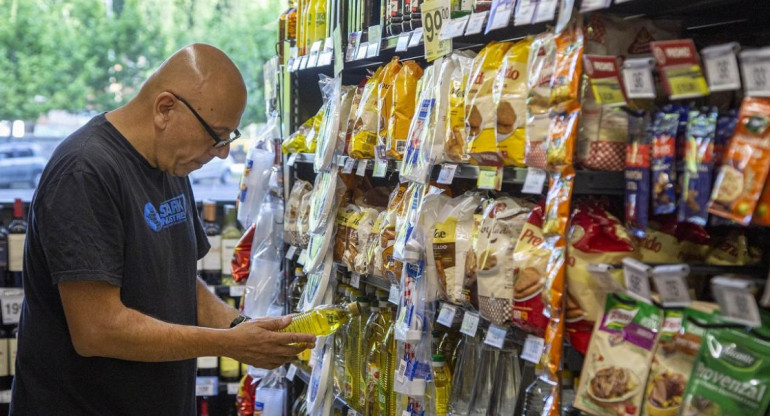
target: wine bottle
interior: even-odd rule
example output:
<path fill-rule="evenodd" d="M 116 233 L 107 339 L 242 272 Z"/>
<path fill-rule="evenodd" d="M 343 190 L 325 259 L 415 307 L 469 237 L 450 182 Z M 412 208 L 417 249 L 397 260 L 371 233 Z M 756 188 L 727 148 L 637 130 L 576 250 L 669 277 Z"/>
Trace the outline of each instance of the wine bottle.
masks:
<path fill-rule="evenodd" d="M 6 286 L 13 287 L 22 287 L 22 280 L 24 256 L 24 251 L 27 227 L 27 223 L 24 217 L 24 213 L 22 200 L 18 198 L 14 202 L 14 210 L 13 219 L 10 223 L 8 229 L 8 270 Z"/>
<path fill-rule="evenodd" d="M 11 389 L 12 383 L 12 378 L 10 372 L 10 358 L 9 354 L 10 342 L 10 336 L 8 331 L 0 329 L 0 390 L 7 390 Z"/>
<path fill-rule="evenodd" d="M 242 233 L 237 221 L 237 212 L 234 205 L 229 204 L 224 206 L 224 215 L 225 221 L 221 236 L 221 273 L 223 279 L 232 278 L 232 268 L 231 263 L 234 252 Z"/>
<path fill-rule="evenodd" d="M 214 356 L 206 356 L 202 357 L 197 357 L 197 375 L 202 377 L 207 376 L 217 376 L 218 368 L 218 358 Z"/>
<path fill-rule="evenodd" d="M 4 286 L 6 281 L 8 270 L 8 231 L 5 227 L 2 221 L 2 214 L 3 208 L 0 204 L 0 286 Z"/>
<path fill-rule="evenodd" d="M 8 349 L 9 369 L 9 373 L 11 377 L 15 377 L 16 363 L 17 352 L 17 348 L 18 326 L 12 330 L 11 335 L 8 339 Z"/>
<path fill-rule="evenodd" d="M 217 285 L 221 284 L 221 279 L 222 275 L 221 268 L 221 241 L 222 239 L 220 226 L 216 222 L 217 217 L 216 212 L 216 203 L 212 201 L 205 201 L 203 204 L 204 218 L 203 226 L 209 241 L 211 248 L 202 261 L 202 276 L 204 281 L 210 285 Z"/>

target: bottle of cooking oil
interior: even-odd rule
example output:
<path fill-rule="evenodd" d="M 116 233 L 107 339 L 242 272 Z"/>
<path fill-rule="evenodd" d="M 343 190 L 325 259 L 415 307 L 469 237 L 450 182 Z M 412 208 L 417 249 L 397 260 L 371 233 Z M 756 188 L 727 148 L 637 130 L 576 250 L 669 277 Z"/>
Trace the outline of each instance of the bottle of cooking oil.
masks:
<path fill-rule="evenodd" d="M 362 384 L 362 371 L 361 367 L 365 357 L 364 348 L 365 344 L 363 334 L 365 324 L 362 320 L 361 315 L 365 315 L 369 305 L 368 298 L 362 296 L 358 296 L 355 301 L 360 307 L 361 314 L 352 317 L 348 328 L 350 353 L 348 354 L 349 360 L 347 360 L 348 369 L 346 371 L 349 375 L 351 393 L 348 404 L 361 414 L 363 408 L 362 403 L 363 392 L 361 388 Z M 356 290 L 352 292 L 359 295 L 362 293 Z"/>
<path fill-rule="evenodd" d="M 312 334 L 318 336 L 327 336 L 332 334 L 338 330 L 341 326 L 350 320 L 358 318 L 360 322 L 360 307 L 357 303 L 353 302 L 346 305 L 321 305 L 309 311 L 292 315 L 292 322 L 285 328 L 278 332 L 295 332 Z"/>
<path fill-rule="evenodd" d="M 379 300 L 374 300 L 371 305 L 371 314 L 365 326 L 364 333 L 366 358 L 365 365 L 363 369 L 363 386 L 365 414 L 378 415 L 382 414 L 380 409 L 377 390 L 382 372 L 381 366 L 382 358 L 382 345 L 387 327 L 386 315 L 382 313 L 382 309 L 387 309 L 387 305 Z"/>
<path fill-rule="evenodd" d="M 345 324 L 334 334 L 333 343 L 334 362 L 333 369 L 333 375 L 334 389 L 335 393 L 339 394 L 343 397 L 345 397 L 345 386 L 346 352 L 345 350 L 349 321 Z M 343 284 L 339 284 L 337 288 L 337 294 L 336 298 L 338 302 L 346 301 L 345 293 L 346 289 Z"/>
<path fill-rule="evenodd" d="M 392 320 L 393 312 L 389 305 L 391 318 L 384 338 L 382 350 L 381 365 L 382 372 L 381 379 L 382 380 L 378 390 L 378 395 L 379 405 L 383 415 L 390 416 L 395 416 L 396 412 L 396 394 L 394 390 L 394 379 L 397 366 L 397 355 L 395 333 L 395 320 Z"/>
<path fill-rule="evenodd" d="M 446 416 L 451 389 L 451 380 L 448 369 L 446 367 L 445 358 L 443 354 L 434 354 L 432 357 L 432 366 L 435 389 L 435 412 L 436 416 Z"/>
<path fill-rule="evenodd" d="M 315 7 L 315 21 L 313 26 L 314 30 L 313 42 L 325 39 L 328 35 L 327 30 L 327 0 L 317 0 Z"/>

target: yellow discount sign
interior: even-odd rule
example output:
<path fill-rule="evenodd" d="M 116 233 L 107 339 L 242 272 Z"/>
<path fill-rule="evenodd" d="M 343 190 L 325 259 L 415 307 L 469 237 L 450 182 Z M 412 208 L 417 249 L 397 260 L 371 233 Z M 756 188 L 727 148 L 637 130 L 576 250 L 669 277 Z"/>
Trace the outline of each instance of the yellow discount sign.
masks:
<path fill-rule="evenodd" d="M 449 22 L 450 17 L 450 0 L 427 0 L 421 6 L 421 13 L 424 41 L 425 58 L 429 62 L 450 53 L 452 48 L 452 39 L 440 40 L 439 35 L 443 26 Z"/>

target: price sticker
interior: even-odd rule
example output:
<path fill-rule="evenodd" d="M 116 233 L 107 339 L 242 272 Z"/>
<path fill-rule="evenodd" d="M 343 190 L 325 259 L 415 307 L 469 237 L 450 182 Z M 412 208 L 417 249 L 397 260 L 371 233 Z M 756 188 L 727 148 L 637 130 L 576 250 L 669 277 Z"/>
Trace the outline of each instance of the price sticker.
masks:
<path fill-rule="evenodd" d="M 300 253 L 298 260 L 297 258 L 297 263 L 303 266 L 304 266 L 307 260 L 307 251 L 306 249 L 302 249 Z"/>
<path fill-rule="evenodd" d="M 607 106 L 621 106 L 627 104 L 620 84 L 617 78 L 605 78 L 603 79 L 595 79 L 591 80 L 591 88 L 597 103 Z"/>
<path fill-rule="evenodd" d="M 409 48 L 414 47 L 418 45 L 422 42 L 423 38 L 423 28 L 421 27 L 422 28 L 418 28 L 411 32 L 411 36 L 408 45 Z"/>
<path fill-rule="evenodd" d="M 196 383 L 195 390 L 196 396 L 213 396 L 217 395 L 218 385 L 218 377 L 196 377 Z"/>
<path fill-rule="evenodd" d="M 502 180 L 502 168 L 485 166 L 480 166 L 479 169 L 477 183 L 477 187 L 480 189 L 497 190 L 501 190 Z"/>
<path fill-rule="evenodd" d="M 286 373 L 286 378 L 288 381 L 292 381 L 295 377 L 297 372 L 297 368 L 294 364 L 290 364 L 288 369 Z"/>
<path fill-rule="evenodd" d="M 549 21 L 553 20 L 555 16 L 556 11 L 558 4 L 558 0 L 540 0 L 537 5 L 537 7 L 534 18 L 533 23 L 537 23 Z"/>
<path fill-rule="evenodd" d="M 527 171 L 527 175 L 521 191 L 522 193 L 533 194 L 541 194 L 545 183 L 547 178 L 547 175 L 545 170 L 532 167 L 529 167 Z"/>
<path fill-rule="evenodd" d="M 440 310 L 437 322 L 448 328 L 451 328 L 456 314 L 456 308 L 452 305 L 447 304 L 443 303 Z"/>
<path fill-rule="evenodd" d="M 348 174 L 352 174 L 353 170 L 356 165 L 356 160 L 352 158 L 347 158 L 344 163 L 343 172 L 343 173 Z"/>
<path fill-rule="evenodd" d="M 0 403 L 2 403 L 7 404 L 11 402 L 12 392 L 12 390 L 2 390 L 4 391 L 0 391 Z"/>
<path fill-rule="evenodd" d="M 439 35 L 444 25 L 449 21 L 450 15 L 450 0 L 428 0 L 421 4 L 421 11 L 422 27 L 424 34 L 424 45 L 425 57 L 428 62 L 432 61 L 451 52 L 452 46 L 452 40 L 440 40 Z"/>
<path fill-rule="evenodd" d="M 360 274 L 356 273 L 351 273 L 351 280 L 350 278 L 351 286 L 358 289 L 359 287 L 360 289 Z"/>
<path fill-rule="evenodd" d="M 241 297 L 245 294 L 246 290 L 246 286 L 244 285 L 237 285 L 235 286 L 230 286 L 229 289 L 229 296 L 232 297 L 237 298 Z"/>
<path fill-rule="evenodd" d="M 463 319 L 461 327 L 460 332 L 471 337 L 475 337 L 476 333 L 478 329 L 479 321 L 479 314 L 472 312 L 466 312 L 463 317 Z"/>
<path fill-rule="evenodd" d="M 390 287 L 388 301 L 393 304 L 397 305 L 399 304 L 400 292 L 398 286 L 394 285 L 391 285 Z"/>
<path fill-rule="evenodd" d="M 462 36 L 465 31 L 467 25 L 470 17 L 471 16 L 468 15 L 455 19 L 450 20 L 442 29 L 439 35 L 439 39 L 442 40 L 452 39 L 456 37 Z"/>
<path fill-rule="evenodd" d="M 481 33 L 489 11 L 483 11 L 485 12 L 475 13 L 471 14 L 468 22 L 466 27 L 465 34 L 466 36 Z"/>
<path fill-rule="evenodd" d="M 285 258 L 290 261 L 293 260 L 297 250 L 297 247 L 295 246 L 290 246 L 288 250 L 287 251 Z"/>
<path fill-rule="evenodd" d="M 23 304 L 24 296 L 23 290 L 19 289 L 7 289 L 0 292 L 0 307 L 2 310 L 2 323 L 5 325 L 18 324 L 19 322 Z"/>
<path fill-rule="evenodd" d="M 491 324 L 487 331 L 484 343 L 491 346 L 501 349 L 503 348 L 505 337 L 507 333 L 507 328 L 503 327 L 497 325 Z"/>
<path fill-rule="evenodd" d="M 740 75 L 736 55 L 739 46 L 737 42 L 731 42 L 731 43 L 704 48 L 701 52 L 703 59 L 708 82 L 710 90 L 714 92 L 736 90 L 740 89 L 741 85 Z"/>
<path fill-rule="evenodd" d="M 369 26 L 367 32 L 369 47 L 367 53 L 367 58 L 371 58 L 376 57 L 379 53 L 381 44 L 381 40 L 382 30 L 380 25 Z"/>
<path fill-rule="evenodd" d="M 651 298 L 651 293 L 649 279 L 650 271 L 650 267 L 634 259 L 628 258 L 623 260 L 623 268 L 626 288 L 629 294 L 632 296 L 649 303 Z"/>
<path fill-rule="evenodd" d="M 699 65 L 691 65 L 687 66 L 682 66 L 667 68 L 663 71 L 669 86 L 670 92 L 670 99 L 674 100 L 701 97 L 709 94 L 708 86 Z"/>
<path fill-rule="evenodd" d="M 527 361 L 537 364 L 540 362 L 544 349 L 545 342 L 544 339 L 533 335 L 527 335 L 522 352 L 521 358 Z"/>
<path fill-rule="evenodd" d="M 358 163 L 356 170 L 356 175 L 359 176 L 365 176 L 367 167 L 368 165 L 368 160 L 360 160 Z"/>
<path fill-rule="evenodd" d="M 382 178 L 386 176 L 388 165 L 387 161 L 383 161 L 377 160 L 379 161 L 375 161 L 375 164 L 373 173 L 373 177 L 378 178 Z"/>
<path fill-rule="evenodd" d="M 302 70 L 306 69 L 308 67 L 309 57 L 308 55 L 305 55 L 301 57 L 300 62 L 300 68 L 298 69 Z"/>
<path fill-rule="evenodd" d="M 240 388 L 240 383 L 227 383 L 227 394 L 230 395 L 237 395 Z"/>
<path fill-rule="evenodd" d="M 755 327 L 761 326 L 761 319 L 757 303 L 751 291 L 753 283 L 746 280 L 722 277 L 717 277 L 712 280 L 713 291 L 725 320 L 748 326 Z"/>
<path fill-rule="evenodd" d="M 457 168 L 457 164 L 443 164 L 439 173 L 437 181 L 439 184 L 443 184 L 450 185 L 453 181 Z"/>
<path fill-rule="evenodd" d="M 514 19 L 514 26 L 520 26 L 530 24 L 532 23 L 534 18 L 537 7 L 537 0 L 520 0 L 518 3 Z"/>
<path fill-rule="evenodd" d="M 342 45 L 342 38 L 340 25 L 337 25 L 334 30 L 333 34 L 334 66 L 334 72 L 335 76 L 339 74 L 342 70 L 344 66 L 343 58 Z"/>
<path fill-rule="evenodd" d="M 408 50 L 409 44 L 411 33 L 412 32 L 401 32 L 403 33 L 399 34 L 396 47 L 395 52 L 404 52 Z"/>
<path fill-rule="evenodd" d="M 689 293 L 685 277 L 680 275 L 672 275 L 668 274 L 664 275 L 657 275 L 653 274 L 653 278 L 662 303 L 664 307 L 682 307 L 687 306 L 691 303 L 691 299 Z"/>
<path fill-rule="evenodd" d="M 626 97 L 631 98 L 650 99 L 655 98 L 656 92 L 652 74 L 652 66 L 654 63 L 650 58 L 641 58 L 637 59 L 629 59 L 624 62 L 621 73 L 626 92 Z"/>
<path fill-rule="evenodd" d="M 297 153 L 294 153 L 290 155 L 287 161 L 287 165 L 291 167 L 292 166 L 295 164 L 297 159 L 298 155 Z"/>
<path fill-rule="evenodd" d="M 407 368 L 407 362 L 406 360 L 402 358 L 399 363 L 398 369 L 397 369 L 396 373 L 396 377 L 399 383 L 399 384 L 403 384 L 406 378 L 405 375 Z"/>
<path fill-rule="evenodd" d="M 323 66 L 327 66 L 331 64 L 332 63 L 333 51 L 331 50 L 326 50 L 319 55 L 318 61 L 318 65 L 319 67 Z"/>
<path fill-rule="evenodd" d="M 299 57 L 295 57 L 291 65 L 291 71 L 289 72 L 295 72 L 299 70 L 301 62 L 301 58 Z"/>
<path fill-rule="evenodd" d="M 361 43 L 356 51 L 355 60 L 362 60 L 366 58 L 368 53 L 368 48 L 369 44 L 367 43 Z"/>
<path fill-rule="evenodd" d="M 498 0 L 496 5 L 493 5 L 489 20 L 485 33 L 489 33 L 490 31 L 503 28 L 509 25 L 511 16 L 514 8 L 514 2 L 510 0 Z"/>
<path fill-rule="evenodd" d="M 360 42 L 363 32 L 361 31 L 349 33 L 348 38 L 348 43 L 346 53 L 345 60 L 349 62 L 355 60 L 360 46 Z"/>
<path fill-rule="evenodd" d="M 743 76 L 745 93 L 750 96 L 757 97 L 770 97 L 770 48 L 764 48 L 758 50 L 744 51 L 740 53 L 741 63 L 741 68 Z"/>
<path fill-rule="evenodd" d="M 609 7 L 611 3 L 611 0 L 582 0 L 580 8 L 580 13 L 584 13 L 604 9 Z"/>

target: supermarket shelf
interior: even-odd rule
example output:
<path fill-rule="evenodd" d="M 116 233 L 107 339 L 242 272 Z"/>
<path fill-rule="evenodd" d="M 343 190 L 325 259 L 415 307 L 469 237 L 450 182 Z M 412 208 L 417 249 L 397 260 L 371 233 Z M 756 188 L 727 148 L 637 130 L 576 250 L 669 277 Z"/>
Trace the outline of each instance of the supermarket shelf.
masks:
<path fill-rule="evenodd" d="M 383 277 L 371 275 L 362 275 L 361 278 L 363 282 L 369 285 L 374 286 L 382 290 L 386 291 L 390 291 L 391 284 L 389 280 Z"/>
<path fill-rule="evenodd" d="M 307 385 L 309 384 L 311 375 L 310 370 L 301 365 L 295 363 L 293 364 L 297 367 L 297 371 L 294 379 L 299 379 Z M 340 406 L 344 408 L 350 408 L 344 400 L 344 399 L 336 395 L 335 396 L 335 402 Z"/>

